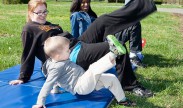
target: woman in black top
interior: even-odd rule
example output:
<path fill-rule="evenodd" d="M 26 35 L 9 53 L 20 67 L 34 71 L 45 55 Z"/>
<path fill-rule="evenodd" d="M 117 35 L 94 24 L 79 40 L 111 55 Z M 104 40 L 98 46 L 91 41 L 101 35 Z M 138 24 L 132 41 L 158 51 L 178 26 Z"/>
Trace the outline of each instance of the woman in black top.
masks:
<path fill-rule="evenodd" d="M 10 84 L 13 85 L 25 83 L 29 80 L 33 72 L 35 57 L 39 59 L 44 63 L 47 58 L 43 50 L 43 46 L 44 42 L 48 37 L 52 36 L 61 35 L 66 37 L 71 40 L 70 48 L 72 51 L 71 53 L 75 51 L 77 56 L 75 62 L 79 65 L 85 69 L 87 69 L 89 65 L 102 57 L 109 52 L 109 47 L 107 42 L 104 42 L 106 36 L 110 34 L 114 34 L 132 25 L 156 10 L 156 7 L 152 1 L 146 0 L 133 0 L 126 6 L 109 14 L 102 15 L 101 17 L 97 18 L 78 40 L 71 35 L 67 32 L 63 32 L 62 28 L 58 25 L 56 25 L 46 21 L 46 17 L 48 13 L 46 1 L 42 0 L 37 1 L 33 0 L 30 0 L 28 4 L 28 23 L 24 27 L 22 32 L 23 50 L 21 61 L 21 67 L 19 79 L 11 81 Z M 126 90 L 132 91 L 137 94 L 141 94 L 141 96 L 152 96 L 152 92 L 146 89 L 139 84 L 135 76 L 130 63 L 128 53 L 118 57 L 116 61 L 117 63 L 116 67 L 119 79 L 125 91 Z M 80 46 L 79 50 L 75 50 L 77 46 Z"/>

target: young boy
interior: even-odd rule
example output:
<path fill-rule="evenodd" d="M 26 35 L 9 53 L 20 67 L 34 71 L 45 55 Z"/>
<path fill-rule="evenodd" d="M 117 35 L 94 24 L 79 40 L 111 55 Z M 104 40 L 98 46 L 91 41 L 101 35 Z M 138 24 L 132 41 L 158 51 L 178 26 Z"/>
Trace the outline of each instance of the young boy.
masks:
<path fill-rule="evenodd" d="M 130 106 L 135 106 L 136 104 L 126 98 L 123 90 L 119 81 L 115 75 L 108 73 L 103 73 L 115 66 L 116 62 L 115 60 L 117 56 L 126 53 L 126 52 L 125 48 L 121 45 L 115 37 L 111 35 L 110 34 L 107 38 L 110 48 L 110 52 L 96 62 L 90 65 L 89 70 L 85 71 L 78 65 L 74 63 L 69 60 L 70 53 L 69 46 L 70 42 L 67 38 L 59 36 L 56 36 L 48 38 L 45 42 L 44 47 L 45 52 L 50 58 L 44 63 L 43 68 L 43 72 L 47 78 L 39 94 L 37 101 L 37 105 L 34 105 L 33 108 L 38 108 L 45 107 L 45 102 L 46 98 L 50 92 L 54 93 L 58 93 L 58 89 L 57 86 L 64 88 L 67 91 L 73 94 L 85 95 L 90 93 L 94 90 L 98 90 L 104 87 L 109 89 L 113 94 L 118 102 L 119 105 Z"/>

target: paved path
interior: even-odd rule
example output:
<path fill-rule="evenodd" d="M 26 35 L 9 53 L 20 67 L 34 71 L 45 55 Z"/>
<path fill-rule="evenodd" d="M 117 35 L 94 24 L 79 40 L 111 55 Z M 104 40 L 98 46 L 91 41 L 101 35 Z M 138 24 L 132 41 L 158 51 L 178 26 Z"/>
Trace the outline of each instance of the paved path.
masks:
<path fill-rule="evenodd" d="M 177 8 L 158 8 L 157 10 L 161 12 L 165 12 L 176 13 L 183 14 L 183 9 Z"/>
<path fill-rule="evenodd" d="M 176 13 L 183 14 L 183 8 L 157 8 L 157 11 L 162 12 Z M 121 8 L 121 6 L 101 6 L 104 7 L 117 7 Z M 96 6 L 94 7 L 98 7 L 100 6 Z"/>

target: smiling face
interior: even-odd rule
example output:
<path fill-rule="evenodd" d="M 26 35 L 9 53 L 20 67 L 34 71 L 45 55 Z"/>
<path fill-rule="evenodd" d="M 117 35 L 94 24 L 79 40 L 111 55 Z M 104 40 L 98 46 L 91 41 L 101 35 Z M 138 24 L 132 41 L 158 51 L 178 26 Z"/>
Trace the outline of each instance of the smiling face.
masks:
<path fill-rule="evenodd" d="M 48 13 L 46 6 L 44 4 L 41 4 L 37 5 L 37 6 L 34 10 L 30 12 L 30 16 L 31 20 L 38 23 L 43 24 L 46 22 L 46 18 Z"/>
<path fill-rule="evenodd" d="M 88 0 L 82 0 L 80 8 L 81 11 L 88 12 L 90 4 L 90 1 Z"/>

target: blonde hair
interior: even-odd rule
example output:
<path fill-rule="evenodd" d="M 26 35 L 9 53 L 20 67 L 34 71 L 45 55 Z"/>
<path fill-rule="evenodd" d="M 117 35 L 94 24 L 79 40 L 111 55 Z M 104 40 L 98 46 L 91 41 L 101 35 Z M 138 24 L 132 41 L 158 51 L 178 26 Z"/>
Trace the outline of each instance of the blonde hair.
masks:
<path fill-rule="evenodd" d="M 31 21 L 30 14 L 30 13 L 34 11 L 35 8 L 39 5 L 45 5 L 47 9 L 47 5 L 46 0 L 31 0 L 28 2 L 28 6 L 27 17 L 27 22 Z"/>
<path fill-rule="evenodd" d="M 59 36 L 52 36 L 54 37 L 50 37 L 45 41 L 44 45 L 44 49 L 45 53 L 49 56 L 52 56 L 52 54 L 61 53 L 62 53 L 62 52 L 66 45 L 69 45 L 70 41 L 70 40 L 65 37 Z"/>

